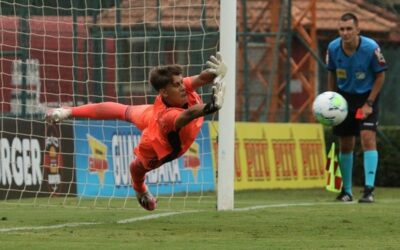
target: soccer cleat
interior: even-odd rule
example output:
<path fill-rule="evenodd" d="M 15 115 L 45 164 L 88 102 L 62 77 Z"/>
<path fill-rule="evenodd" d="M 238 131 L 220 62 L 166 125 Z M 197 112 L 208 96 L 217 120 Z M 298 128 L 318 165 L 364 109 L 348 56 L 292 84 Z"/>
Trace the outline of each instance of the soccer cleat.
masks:
<path fill-rule="evenodd" d="M 48 123 L 53 124 L 58 123 L 66 119 L 71 115 L 71 111 L 70 109 L 62 108 L 57 108 L 55 109 L 50 109 L 46 112 L 45 117 L 45 119 Z"/>
<path fill-rule="evenodd" d="M 348 193 L 343 190 L 341 192 L 336 198 L 337 201 L 345 202 L 349 202 L 353 201 L 353 199 L 352 195 Z"/>
<path fill-rule="evenodd" d="M 155 209 L 157 205 L 157 201 L 155 197 L 148 191 L 142 193 L 136 192 L 136 196 L 139 203 L 144 209 L 151 211 Z"/>
<path fill-rule="evenodd" d="M 374 196 L 373 192 L 374 188 L 372 187 L 365 187 L 363 193 L 362 197 L 359 199 L 359 203 L 373 203 L 374 201 Z"/>

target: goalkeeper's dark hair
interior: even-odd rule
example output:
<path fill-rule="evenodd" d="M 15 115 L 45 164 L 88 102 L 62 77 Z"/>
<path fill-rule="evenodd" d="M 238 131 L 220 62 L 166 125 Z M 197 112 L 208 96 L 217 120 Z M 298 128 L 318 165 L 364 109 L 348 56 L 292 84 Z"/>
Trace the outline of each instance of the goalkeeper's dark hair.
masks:
<path fill-rule="evenodd" d="M 181 66 L 179 65 L 168 65 L 166 66 L 159 66 L 154 68 L 150 71 L 149 78 L 150 83 L 155 90 L 158 91 L 163 88 L 164 88 L 168 85 L 166 84 L 172 83 L 174 75 L 179 76 L 177 75 L 182 75 L 183 70 Z"/>
<path fill-rule="evenodd" d="M 354 26 L 358 26 L 358 19 L 356 15 L 350 12 L 346 12 L 348 13 L 344 13 L 341 17 L 340 20 L 343 21 L 353 20 L 353 23 L 356 25 Z"/>

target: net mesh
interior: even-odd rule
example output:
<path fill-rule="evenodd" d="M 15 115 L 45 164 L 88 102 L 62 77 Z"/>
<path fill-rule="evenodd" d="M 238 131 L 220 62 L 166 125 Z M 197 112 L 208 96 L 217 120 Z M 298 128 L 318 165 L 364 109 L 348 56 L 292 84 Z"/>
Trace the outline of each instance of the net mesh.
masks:
<path fill-rule="evenodd" d="M 209 0 L 169 0 L 55 1 L 14 1 L 0 0 L 0 81 L 1 87 L 0 110 L 1 117 L 0 130 L 0 200 L 12 203 L 107 207 L 137 207 L 129 173 L 129 163 L 133 157 L 132 150 L 140 138 L 140 131 L 129 123 L 118 121 L 100 121 L 78 120 L 65 122 L 60 125 L 46 125 L 42 118 L 47 107 L 71 106 L 108 101 L 112 101 L 131 105 L 152 103 L 156 94 L 150 87 L 147 80 L 150 69 L 157 65 L 174 64 L 184 65 L 184 75 L 194 75 L 203 70 L 207 59 L 217 51 L 219 40 L 219 2 Z M 162 201 L 171 206 L 178 204 L 185 206 L 191 200 L 198 202 L 214 197 L 214 174 L 208 128 L 206 123 L 188 154 L 148 174 L 146 179 L 151 191 Z M 207 98 L 206 89 L 199 93 Z"/>

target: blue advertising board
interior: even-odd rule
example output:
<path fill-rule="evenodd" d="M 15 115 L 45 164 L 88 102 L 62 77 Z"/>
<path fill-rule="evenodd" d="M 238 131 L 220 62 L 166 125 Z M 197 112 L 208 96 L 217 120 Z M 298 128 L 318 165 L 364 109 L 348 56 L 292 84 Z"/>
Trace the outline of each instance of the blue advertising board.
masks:
<path fill-rule="evenodd" d="M 101 197 L 117 196 L 122 197 L 133 196 L 134 192 L 131 186 L 131 180 L 129 168 L 130 163 L 134 158 L 133 150 L 140 140 L 141 135 L 141 131 L 130 123 L 121 121 L 78 120 L 74 122 L 75 146 L 75 165 L 77 188 L 77 192 L 78 196 L 93 197 L 103 196 Z M 151 192 L 156 195 L 184 192 L 188 192 L 213 191 L 215 187 L 214 180 L 214 173 L 212 162 L 210 136 L 208 128 L 208 124 L 204 123 L 202 128 L 195 142 L 185 155 L 146 174 L 146 182 Z"/>

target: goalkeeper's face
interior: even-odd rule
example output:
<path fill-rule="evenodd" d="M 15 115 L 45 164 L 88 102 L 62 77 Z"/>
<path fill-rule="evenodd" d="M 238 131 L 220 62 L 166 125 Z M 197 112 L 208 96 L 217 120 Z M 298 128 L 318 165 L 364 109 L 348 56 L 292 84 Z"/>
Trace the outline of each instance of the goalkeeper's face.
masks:
<path fill-rule="evenodd" d="M 183 83 L 183 79 L 182 75 L 173 75 L 171 83 L 167 84 L 165 88 L 161 89 L 160 91 L 165 101 L 171 106 L 176 107 L 181 107 L 183 106 L 188 102 L 185 88 Z"/>

